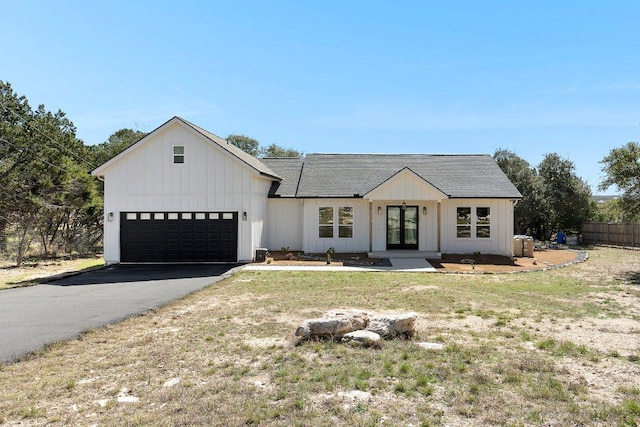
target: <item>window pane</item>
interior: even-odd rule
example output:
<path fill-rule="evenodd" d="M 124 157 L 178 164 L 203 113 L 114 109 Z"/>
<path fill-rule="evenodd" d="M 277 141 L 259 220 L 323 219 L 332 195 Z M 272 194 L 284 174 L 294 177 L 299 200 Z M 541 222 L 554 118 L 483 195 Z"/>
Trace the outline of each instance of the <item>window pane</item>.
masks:
<path fill-rule="evenodd" d="M 190 213 L 182 213 L 181 215 L 182 219 L 188 219 L 188 220 L 192 219 L 192 214 Z"/>
<path fill-rule="evenodd" d="M 490 208 L 488 207 L 478 207 L 477 209 L 476 207 L 477 224 L 481 225 L 485 225 L 490 224 Z"/>
<path fill-rule="evenodd" d="M 470 238 L 471 236 L 471 227 L 469 226 L 457 226 L 457 237 L 460 238 Z"/>
<path fill-rule="evenodd" d="M 457 224 L 471 224 L 471 208 L 469 207 L 458 207 L 457 210 Z"/>
<path fill-rule="evenodd" d="M 322 238 L 333 238 L 333 227 L 332 225 L 328 226 L 321 226 L 323 225 L 319 226 L 319 237 Z"/>
<path fill-rule="evenodd" d="M 141 213 L 140 215 L 140 219 L 143 220 L 150 220 L 151 218 L 151 214 L 149 213 Z"/>
<path fill-rule="evenodd" d="M 477 226 L 476 233 L 476 237 L 479 238 L 490 238 L 490 226 Z"/>
<path fill-rule="evenodd" d="M 174 163 L 179 164 L 183 164 L 184 162 L 184 156 L 182 155 L 175 155 L 174 158 Z"/>
<path fill-rule="evenodd" d="M 344 225 L 352 225 L 353 223 L 353 207 L 340 207 L 339 210 L 339 224 Z"/>
<path fill-rule="evenodd" d="M 126 215 L 126 219 L 129 220 L 136 220 L 137 218 L 137 214 L 135 213 L 127 213 Z"/>
<path fill-rule="evenodd" d="M 154 213 L 154 220 L 164 220 L 164 213 Z"/>
<path fill-rule="evenodd" d="M 222 215 L 222 219 L 225 220 L 232 220 L 233 218 L 233 213 L 223 213 Z"/>
<path fill-rule="evenodd" d="M 319 209 L 319 224 L 326 225 L 333 224 L 333 208 L 331 207 L 322 207 L 320 208 Z"/>
<path fill-rule="evenodd" d="M 174 146 L 173 149 L 173 153 L 176 154 L 180 154 L 180 155 L 184 154 L 184 146 Z"/>
<path fill-rule="evenodd" d="M 353 236 L 353 227 L 351 226 L 339 226 L 339 238 L 352 238 Z"/>

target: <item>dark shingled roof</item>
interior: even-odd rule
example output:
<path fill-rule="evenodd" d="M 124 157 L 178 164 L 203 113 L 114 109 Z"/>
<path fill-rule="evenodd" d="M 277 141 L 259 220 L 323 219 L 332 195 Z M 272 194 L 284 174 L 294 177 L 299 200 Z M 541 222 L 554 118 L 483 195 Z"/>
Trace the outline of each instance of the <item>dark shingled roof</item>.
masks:
<path fill-rule="evenodd" d="M 304 159 L 262 159 L 267 166 L 284 179 L 281 184 L 272 186 L 271 196 L 310 198 L 315 197 L 362 197 L 402 170 L 408 168 L 434 187 L 451 198 L 505 198 L 516 199 L 522 197 L 490 155 L 440 155 L 418 154 L 309 154 Z"/>
<path fill-rule="evenodd" d="M 281 182 L 274 181 L 269 194 L 271 196 L 277 195 L 283 197 L 295 197 L 297 192 L 300 175 L 305 159 L 303 158 L 264 158 L 260 161 L 265 164 L 268 168 L 276 172 L 279 176 L 283 178 Z"/>

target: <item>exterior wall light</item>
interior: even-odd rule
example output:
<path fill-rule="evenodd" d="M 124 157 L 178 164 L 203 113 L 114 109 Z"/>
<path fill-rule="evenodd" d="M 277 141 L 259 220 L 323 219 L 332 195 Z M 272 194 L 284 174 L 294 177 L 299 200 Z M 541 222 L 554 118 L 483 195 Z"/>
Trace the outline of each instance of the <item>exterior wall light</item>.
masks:
<path fill-rule="evenodd" d="M 247 221 L 247 213 L 245 210 L 242 214 L 242 219 L 243 221 Z"/>
<path fill-rule="evenodd" d="M 377 211 L 378 215 L 381 215 L 382 213 L 382 207 L 380 206 L 378 206 Z"/>
<path fill-rule="evenodd" d="M 423 215 L 427 215 L 427 208 L 425 205 L 422 210 Z"/>
<path fill-rule="evenodd" d="M 112 222 L 114 218 L 114 214 L 113 212 L 109 212 L 107 216 L 107 220 L 110 222 Z"/>

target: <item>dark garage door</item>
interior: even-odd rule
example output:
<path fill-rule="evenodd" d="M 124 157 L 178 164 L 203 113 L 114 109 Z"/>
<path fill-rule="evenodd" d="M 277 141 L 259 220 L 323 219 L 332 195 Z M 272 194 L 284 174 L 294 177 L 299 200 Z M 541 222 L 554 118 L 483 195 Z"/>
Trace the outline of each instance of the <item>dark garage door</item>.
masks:
<path fill-rule="evenodd" d="M 122 212 L 120 218 L 120 236 L 121 262 L 237 262 L 238 216 L 237 212 Z"/>

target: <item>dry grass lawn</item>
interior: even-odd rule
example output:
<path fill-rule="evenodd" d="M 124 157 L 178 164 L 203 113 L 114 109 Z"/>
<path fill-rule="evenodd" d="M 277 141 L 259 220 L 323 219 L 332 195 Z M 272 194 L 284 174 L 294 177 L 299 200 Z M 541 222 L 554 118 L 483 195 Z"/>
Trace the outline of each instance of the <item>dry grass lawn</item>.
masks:
<path fill-rule="evenodd" d="M 0 425 L 154 425 L 163 426 L 212 425 L 389 426 L 404 425 L 495 426 L 640 425 L 640 252 L 597 248 L 589 250 L 589 261 L 561 269 L 520 274 L 462 275 L 379 273 L 242 272 L 160 310 L 88 333 L 78 340 L 57 344 L 24 360 L 0 367 Z M 419 312 L 418 336 L 413 340 L 388 341 L 379 349 L 353 347 L 331 342 L 308 342 L 297 345 L 292 334 L 303 319 L 318 316 L 331 308 L 358 308 L 375 312 Z M 428 350 L 417 345 L 422 342 L 443 344 L 443 350 Z"/>
<path fill-rule="evenodd" d="M 59 258 L 40 260 L 26 260 L 21 267 L 15 267 L 14 261 L 4 260 L 0 260 L 0 290 L 10 288 L 36 285 L 38 279 L 71 272 L 91 269 L 100 267 L 104 265 L 102 257 L 97 256 L 89 258 L 77 258 L 73 259 L 65 258 Z"/>

